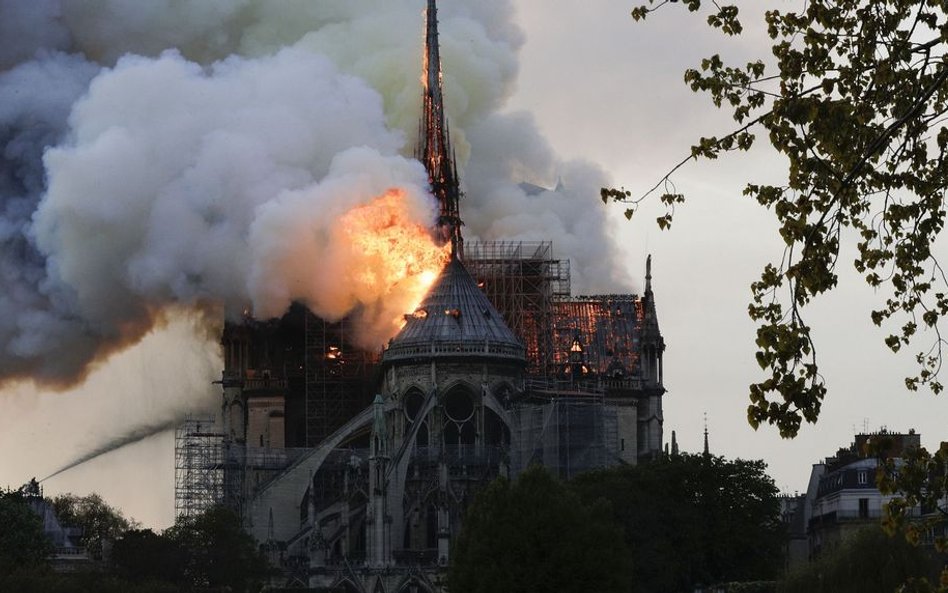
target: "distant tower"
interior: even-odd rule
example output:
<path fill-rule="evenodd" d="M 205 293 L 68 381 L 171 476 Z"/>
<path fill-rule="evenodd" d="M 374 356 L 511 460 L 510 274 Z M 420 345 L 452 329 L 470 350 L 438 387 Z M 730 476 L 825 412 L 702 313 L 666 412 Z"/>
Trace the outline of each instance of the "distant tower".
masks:
<path fill-rule="evenodd" d="M 459 258 L 463 257 L 463 241 L 460 229 L 462 223 L 459 212 L 460 185 L 444 111 L 441 66 L 439 48 L 436 0 L 428 0 L 426 19 L 426 33 L 423 80 L 423 110 L 417 156 L 425 165 L 432 191 L 439 203 L 438 232 L 443 243 L 450 241 L 452 245 L 452 254 Z"/>
<path fill-rule="evenodd" d="M 708 432 L 707 415 L 705 412 L 704 417 L 704 441 L 703 456 L 710 456 Z"/>
<path fill-rule="evenodd" d="M 640 418 L 644 423 L 643 427 L 646 432 L 645 450 L 657 452 L 661 450 L 663 422 L 662 400 L 665 390 L 663 383 L 663 355 L 665 344 L 659 328 L 651 279 L 651 254 L 646 259 L 646 283 L 642 303 L 641 336 L 641 349 L 644 393 L 645 391 L 644 406 L 640 403 Z"/>

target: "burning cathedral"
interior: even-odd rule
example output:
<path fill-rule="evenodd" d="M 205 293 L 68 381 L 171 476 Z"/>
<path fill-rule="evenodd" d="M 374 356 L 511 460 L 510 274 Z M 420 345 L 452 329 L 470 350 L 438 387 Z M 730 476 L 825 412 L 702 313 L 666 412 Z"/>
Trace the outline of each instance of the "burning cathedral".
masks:
<path fill-rule="evenodd" d="M 329 323 L 297 304 L 279 319 L 264 321 L 249 318 L 226 325 L 222 341 L 224 352 L 222 421 L 191 419 L 178 430 L 176 446 L 176 511 L 184 516 L 221 502 L 233 508 L 283 573 L 287 586 L 358 592 L 438 592 L 464 512 L 478 490 L 497 476 L 514 477 L 531 463 L 540 463 L 564 479 L 593 468 L 645 461 L 659 454 L 662 446 L 662 357 L 665 346 L 657 321 L 649 261 L 643 295 L 571 296 L 569 260 L 554 258 L 551 242 L 464 242 L 459 205 L 461 190 L 443 106 L 435 0 L 427 1 L 422 117 L 417 158 L 425 165 L 440 211 L 436 230 L 451 256 L 419 307 L 406 313 L 401 331 L 379 352 L 360 349 L 350 319 Z"/>

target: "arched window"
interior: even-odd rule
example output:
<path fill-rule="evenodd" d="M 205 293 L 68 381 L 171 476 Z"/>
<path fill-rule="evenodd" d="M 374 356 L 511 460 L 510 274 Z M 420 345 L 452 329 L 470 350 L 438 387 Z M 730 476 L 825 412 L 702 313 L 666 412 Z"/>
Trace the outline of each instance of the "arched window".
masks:
<path fill-rule="evenodd" d="M 471 445 L 475 444 L 476 438 L 475 412 L 476 408 L 474 394 L 469 388 L 462 386 L 456 386 L 446 393 L 442 401 L 444 412 L 444 437 L 446 446 Z"/>
<path fill-rule="evenodd" d="M 424 394 L 418 388 L 412 388 L 403 396 L 403 407 L 406 418 L 411 422 L 415 420 L 424 403 Z"/>
<path fill-rule="evenodd" d="M 418 418 L 424 405 L 425 397 L 421 390 L 412 387 L 403 397 L 403 409 L 406 419 L 405 432 L 406 436 L 413 430 L 415 423 L 420 421 L 420 425 L 417 430 L 415 443 L 416 447 L 429 447 L 429 432 L 426 418 Z"/>

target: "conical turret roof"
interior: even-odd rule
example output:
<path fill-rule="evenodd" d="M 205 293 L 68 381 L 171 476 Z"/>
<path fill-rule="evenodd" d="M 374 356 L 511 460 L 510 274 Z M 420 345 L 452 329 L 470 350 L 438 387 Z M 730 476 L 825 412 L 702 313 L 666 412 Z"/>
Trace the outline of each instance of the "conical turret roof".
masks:
<path fill-rule="evenodd" d="M 390 343 L 382 357 L 383 363 L 412 359 L 419 360 L 435 358 L 481 358 L 502 359 L 525 363 L 525 348 L 477 285 L 474 279 L 460 261 L 455 256 L 446 267 L 415 313 L 406 316 L 406 324 Z"/>

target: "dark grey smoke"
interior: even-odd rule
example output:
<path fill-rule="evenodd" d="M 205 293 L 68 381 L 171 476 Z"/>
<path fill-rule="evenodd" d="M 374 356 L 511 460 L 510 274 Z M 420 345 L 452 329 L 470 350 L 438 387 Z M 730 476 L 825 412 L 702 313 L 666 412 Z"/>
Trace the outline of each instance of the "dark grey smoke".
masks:
<path fill-rule="evenodd" d="M 41 50 L 38 57 L 0 74 L 0 230 L 0 378 L 26 375 L 52 378 L 76 374 L 80 370 L 72 362 L 75 357 L 49 357 L 48 352 L 56 347 L 73 348 L 83 351 L 95 350 L 98 341 L 83 327 L 83 322 L 73 314 L 73 297 L 64 286 L 49 280 L 46 257 L 37 248 L 32 231 L 32 219 L 45 190 L 44 150 L 63 140 L 67 133 L 68 116 L 74 103 L 83 93 L 100 68 L 79 56 Z"/>
<path fill-rule="evenodd" d="M 61 0 L 0 0 L 0 72 L 31 59 L 39 52 L 46 50 L 67 49 L 71 44 L 69 31 L 61 21 Z"/>

